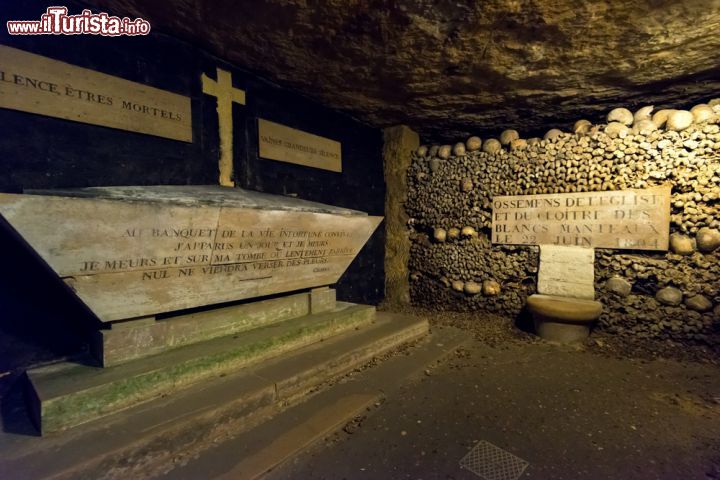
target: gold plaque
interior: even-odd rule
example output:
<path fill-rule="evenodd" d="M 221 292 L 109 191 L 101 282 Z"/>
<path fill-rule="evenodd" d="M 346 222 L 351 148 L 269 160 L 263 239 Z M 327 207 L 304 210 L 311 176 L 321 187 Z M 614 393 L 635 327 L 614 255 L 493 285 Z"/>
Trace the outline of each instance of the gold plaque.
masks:
<path fill-rule="evenodd" d="M 262 119 L 258 119 L 259 143 L 259 156 L 263 158 L 291 163 L 338 172 L 342 171 L 341 143 L 336 141 Z"/>
<path fill-rule="evenodd" d="M 0 45 L 0 107 L 90 124 L 146 134 L 192 143 L 191 107 L 190 98 L 170 92 L 9 47 Z"/>

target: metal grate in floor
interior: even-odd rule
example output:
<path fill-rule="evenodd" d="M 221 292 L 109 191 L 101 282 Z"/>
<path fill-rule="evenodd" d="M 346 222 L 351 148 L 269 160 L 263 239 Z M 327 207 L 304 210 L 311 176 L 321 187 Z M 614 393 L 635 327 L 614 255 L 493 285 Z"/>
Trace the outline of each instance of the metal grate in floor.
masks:
<path fill-rule="evenodd" d="M 485 480 L 517 480 L 529 465 L 529 463 L 513 454 L 494 445 L 486 441 L 480 441 L 477 445 L 460 460 L 460 465 L 464 468 L 472 472 Z"/>

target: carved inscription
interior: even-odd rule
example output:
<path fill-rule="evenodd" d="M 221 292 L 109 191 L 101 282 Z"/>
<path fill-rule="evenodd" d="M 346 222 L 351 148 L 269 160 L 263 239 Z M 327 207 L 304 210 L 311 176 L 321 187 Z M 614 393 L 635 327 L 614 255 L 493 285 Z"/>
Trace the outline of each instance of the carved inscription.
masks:
<path fill-rule="evenodd" d="M 254 228 L 241 225 L 237 228 L 209 228 L 199 229 L 180 227 L 165 227 L 146 229 L 131 227 L 118 235 L 134 239 L 138 242 L 156 242 L 162 252 L 160 256 L 114 257 L 107 259 L 81 260 L 79 273 L 85 275 L 140 270 L 144 271 L 141 280 L 149 280 L 168 277 L 168 269 L 178 268 L 177 275 L 209 274 L 231 271 L 231 268 L 205 268 L 198 270 L 193 267 L 200 265 L 231 265 L 234 271 L 263 270 L 267 268 L 294 267 L 302 265 L 327 263 L 329 256 L 353 255 L 357 252 L 341 240 L 352 238 L 352 233 L 344 230 L 337 231 L 293 229 Z M 324 267 L 317 271 L 326 271 Z M 151 274 L 145 270 L 154 270 Z"/>
<path fill-rule="evenodd" d="M 103 322 L 331 284 L 337 281 L 381 221 L 381 217 L 227 207 L 190 207 L 62 197 L 0 194 L 0 213 L 92 310 Z"/>
<path fill-rule="evenodd" d="M 6 46 L 0 45 L 0 107 L 124 130 L 143 133 L 188 142 L 192 142 L 191 113 L 190 98 L 180 95 L 66 63 Z"/>
<path fill-rule="evenodd" d="M 492 243 L 497 244 L 517 244 L 534 245 L 545 244 L 617 249 L 658 250 L 668 250 L 670 212 L 670 187 L 656 187 L 650 189 L 560 194 L 517 196 L 500 196 L 493 199 Z"/>
<path fill-rule="evenodd" d="M 341 143 L 330 139 L 315 135 L 262 119 L 258 119 L 259 145 L 259 154 L 262 158 L 287 162 L 338 172 L 342 171 Z"/>

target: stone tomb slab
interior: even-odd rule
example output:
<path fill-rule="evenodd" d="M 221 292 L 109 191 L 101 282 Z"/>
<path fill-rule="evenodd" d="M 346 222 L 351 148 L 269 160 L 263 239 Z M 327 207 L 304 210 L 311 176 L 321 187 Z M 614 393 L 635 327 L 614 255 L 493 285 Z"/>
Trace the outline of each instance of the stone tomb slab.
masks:
<path fill-rule="evenodd" d="M 36 192 L 30 195 L 0 194 L 0 214 L 103 322 L 108 322 L 243 299 L 335 284 L 383 219 L 360 212 L 286 197 L 213 186 L 165 186 L 161 187 L 115 187 Z"/>
<path fill-rule="evenodd" d="M 590 248 L 548 245 L 540 245 L 540 262 L 537 287 L 538 293 L 546 295 L 594 300 L 594 249 Z"/>

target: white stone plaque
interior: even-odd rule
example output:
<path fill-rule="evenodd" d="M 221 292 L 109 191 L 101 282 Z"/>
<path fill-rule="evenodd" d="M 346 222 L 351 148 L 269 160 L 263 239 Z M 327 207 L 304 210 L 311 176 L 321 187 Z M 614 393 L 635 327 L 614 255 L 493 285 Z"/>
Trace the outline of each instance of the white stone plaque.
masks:
<path fill-rule="evenodd" d="M 590 248 L 549 245 L 540 245 L 540 261 L 538 275 L 537 291 L 541 294 L 594 300 L 594 249 Z"/>

